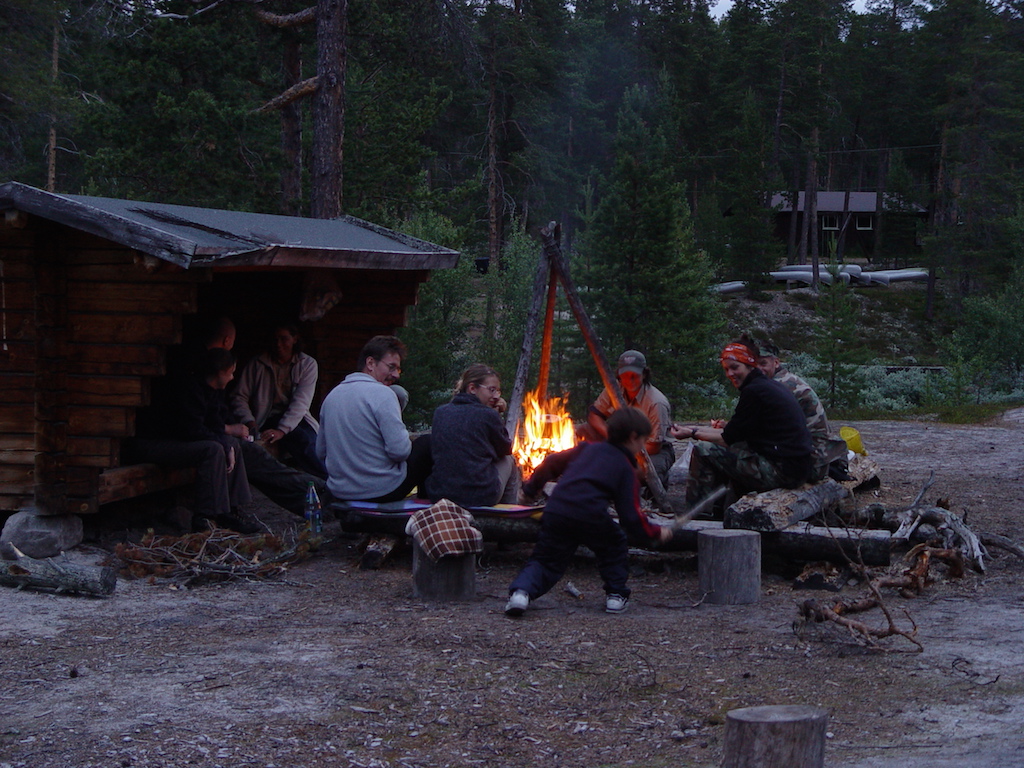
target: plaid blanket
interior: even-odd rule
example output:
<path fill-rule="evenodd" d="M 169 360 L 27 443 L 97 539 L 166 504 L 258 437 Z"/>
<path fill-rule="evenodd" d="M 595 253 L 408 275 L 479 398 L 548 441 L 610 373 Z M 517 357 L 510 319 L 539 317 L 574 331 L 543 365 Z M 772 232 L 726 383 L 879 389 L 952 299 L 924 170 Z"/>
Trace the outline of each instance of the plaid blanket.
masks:
<path fill-rule="evenodd" d="M 472 525 L 473 517 L 465 510 L 447 499 L 443 499 L 425 509 L 419 510 L 412 514 L 405 528 L 407 534 L 412 536 L 427 555 L 435 562 L 445 556 L 483 552 L 483 537 L 481 532 Z"/>

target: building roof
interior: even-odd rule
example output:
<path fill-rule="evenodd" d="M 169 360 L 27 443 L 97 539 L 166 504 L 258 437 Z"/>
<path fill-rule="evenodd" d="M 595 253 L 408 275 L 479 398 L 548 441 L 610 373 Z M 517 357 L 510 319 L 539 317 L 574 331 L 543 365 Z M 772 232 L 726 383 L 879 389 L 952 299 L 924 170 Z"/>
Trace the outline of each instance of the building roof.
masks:
<path fill-rule="evenodd" d="M 0 185 L 0 210 L 19 210 L 90 233 L 184 267 L 300 267 L 411 270 L 450 268 L 456 265 L 460 252 L 429 243 L 349 216 L 328 220 L 242 212 L 86 196 L 54 194 L 13 181 Z"/>
<path fill-rule="evenodd" d="M 818 191 L 817 196 L 817 209 L 819 213 L 842 213 L 845 209 L 845 191 Z M 872 213 L 876 212 L 877 192 L 849 192 L 849 209 L 850 213 Z M 926 209 L 916 204 L 899 201 L 895 196 L 887 195 L 885 201 L 885 210 L 893 210 L 908 211 L 914 213 L 925 213 Z M 775 193 L 772 198 L 771 207 L 783 212 L 791 212 L 792 208 L 788 197 L 781 193 Z M 800 191 L 798 195 L 797 211 L 803 211 L 805 204 L 805 192 Z"/>

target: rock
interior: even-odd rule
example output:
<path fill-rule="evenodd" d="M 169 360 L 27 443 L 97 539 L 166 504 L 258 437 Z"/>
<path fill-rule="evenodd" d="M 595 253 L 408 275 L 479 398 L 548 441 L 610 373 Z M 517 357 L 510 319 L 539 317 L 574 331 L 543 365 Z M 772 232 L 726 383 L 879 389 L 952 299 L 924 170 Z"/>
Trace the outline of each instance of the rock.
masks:
<path fill-rule="evenodd" d="M 8 518 L 0 535 L 0 544 L 10 544 L 29 557 L 36 558 L 52 557 L 79 544 L 83 539 L 83 523 L 78 515 L 38 515 L 34 510 L 22 510 Z"/>

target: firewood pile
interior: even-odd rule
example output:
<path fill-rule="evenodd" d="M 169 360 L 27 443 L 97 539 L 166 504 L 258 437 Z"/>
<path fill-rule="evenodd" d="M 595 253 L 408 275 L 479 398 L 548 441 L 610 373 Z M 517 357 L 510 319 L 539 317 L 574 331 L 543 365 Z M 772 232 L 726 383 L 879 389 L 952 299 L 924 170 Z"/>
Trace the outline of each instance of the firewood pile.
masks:
<path fill-rule="evenodd" d="M 833 512 L 840 525 L 877 527 L 891 531 L 890 547 L 894 550 L 907 548 L 902 565 L 886 570 L 872 569 L 850 558 L 848 568 L 863 579 L 869 592 L 861 598 L 841 600 L 808 599 L 799 604 L 793 629 L 800 636 L 808 624 L 830 622 L 846 629 L 856 641 L 870 648 L 881 649 L 879 641 L 891 637 L 901 637 L 913 645 L 916 652 L 924 651 L 917 637 L 917 627 L 907 608 L 902 609 L 903 621 L 898 621 L 886 599 L 889 593 L 909 600 L 920 596 L 927 588 L 941 579 L 961 579 L 969 569 L 981 574 L 986 572 L 987 545 L 997 547 L 1024 559 L 1024 549 L 1004 537 L 974 533 L 967 524 L 966 515 L 959 515 L 948 509 L 949 500 L 939 499 L 933 506 L 924 502 L 925 494 L 934 482 L 934 471 L 910 507 L 903 510 L 890 510 L 875 504 L 850 512 Z M 878 627 L 851 617 L 878 608 L 885 620 Z M 940 563 L 945 567 L 944 573 L 936 573 L 934 566 Z"/>
<path fill-rule="evenodd" d="M 212 526 L 208 530 L 183 536 L 156 536 L 150 530 L 138 544 L 126 543 L 118 544 L 108 564 L 118 567 L 120 575 L 127 578 L 148 578 L 155 583 L 157 579 L 165 579 L 187 586 L 234 579 L 268 579 L 281 577 L 291 566 L 308 558 L 322 542 L 322 537 L 304 529 L 295 536 L 288 538 L 273 534 L 242 535 L 230 530 Z"/>

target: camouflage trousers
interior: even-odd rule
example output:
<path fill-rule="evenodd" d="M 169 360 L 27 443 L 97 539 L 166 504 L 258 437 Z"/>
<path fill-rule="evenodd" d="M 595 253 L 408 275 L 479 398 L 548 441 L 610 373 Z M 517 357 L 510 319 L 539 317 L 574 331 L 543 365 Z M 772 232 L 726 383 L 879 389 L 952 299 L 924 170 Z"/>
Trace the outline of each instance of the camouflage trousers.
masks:
<path fill-rule="evenodd" d="M 843 471 L 847 470 L 847 445 L 842 439 L 830 437 L 815 437 L 812 455 L 814 463 L 814 470 L 811 478 L 811 482 L 820 482 L 829 476 L 829 466 L 835 462 L 840 463 Z"/>
<path fill-rule="evenodd" d="M 740 442 L 726 448 L 713 443 L 703 441 L 695 443 L 689 466 L 690 472 L 686 488 L 686 502 L 691 506 L 698 502 L 719 486 L 729 483 L 741 495 L 754 491 L 761 492 L 784 486 L 786 479 L 779 469 L 766 458 L 747 447 L 746 443 Z"/>

